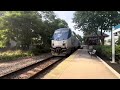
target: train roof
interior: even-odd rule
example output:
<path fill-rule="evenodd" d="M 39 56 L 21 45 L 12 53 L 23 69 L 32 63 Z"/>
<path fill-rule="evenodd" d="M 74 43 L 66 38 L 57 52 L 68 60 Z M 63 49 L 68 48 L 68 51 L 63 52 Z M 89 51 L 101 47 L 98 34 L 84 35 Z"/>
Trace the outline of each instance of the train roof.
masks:
<path fill-rule="evenodd" d="M 56 29 L 59 30 L 70 30 L 70 28 L 58 28 L 60 29 Z"/>

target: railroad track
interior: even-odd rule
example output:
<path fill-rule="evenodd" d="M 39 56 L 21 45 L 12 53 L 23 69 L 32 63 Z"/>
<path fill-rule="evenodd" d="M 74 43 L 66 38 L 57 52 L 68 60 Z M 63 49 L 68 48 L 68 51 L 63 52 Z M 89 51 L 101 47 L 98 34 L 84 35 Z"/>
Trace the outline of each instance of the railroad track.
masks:
<path fill-rule="evenodd" d="M 39 62 L 36 63 L 28 66 L 20 69 L 7 74 L 0 77 L 0 79 L 34 79 L 38 74 L 42 73 L 54 65 L 58 62 L 66 58 L 60 57 L 51 57 L 49 58 L 48 58 Z"/>

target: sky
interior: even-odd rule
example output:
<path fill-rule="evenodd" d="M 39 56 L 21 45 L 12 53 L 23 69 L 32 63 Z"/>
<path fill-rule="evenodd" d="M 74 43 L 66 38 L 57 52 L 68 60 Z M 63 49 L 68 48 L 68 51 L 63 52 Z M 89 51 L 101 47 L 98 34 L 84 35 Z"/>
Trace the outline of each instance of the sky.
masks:
<path fill-rule="evenodd" d="M 80 31 L 74 29 L 74 25 L 76 24 L 72 22 L 73 14 L 75 11 L 54 11 L 54 12 L 57 16 L 57 17 L 65 20 L 68 24 L 69 28 L 72 28 L 70 29 L 76 32 L 76 33 L 81 35 L 82 37 L 83 35 L 84 34 Z"/>
<path fill-rule="evenodd" d="M 65 20 L 68 24 L 69 28 L 70 28 L 78 34 L 80 34 L 82 37 L 83 35 L 82 31 L 75 30 L 74 27 L 75 23 L 72 22 L 72 18 L 75 17 L 73 15 L 75 11 L 54 11 L 54 12 L 57 16 L 57 17 Z M 111 38 L 111 33 L 109 32 L 104 32 L 110 36 L 106 38 L 106 40 Z"/>

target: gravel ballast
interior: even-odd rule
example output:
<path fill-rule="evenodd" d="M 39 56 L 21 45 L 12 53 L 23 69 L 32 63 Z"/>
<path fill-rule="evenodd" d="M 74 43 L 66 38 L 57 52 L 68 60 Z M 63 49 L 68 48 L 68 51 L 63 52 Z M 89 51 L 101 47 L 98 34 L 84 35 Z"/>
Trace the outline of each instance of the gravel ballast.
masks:
<path fill-rule="evenodd" d="M 29 57 L 25 57 L 25 58 L 12 61 L 6 62 L 0 62 L 0 76 L 2 76 L 9 73 L 17 70 L 26 66 L 30 65 L 34 63 L 36 63 L 47 58 L 51 57 L 52 56 L 51 53 L 44 53 L 46 54 L 42 54 L 38 56 Z"/>

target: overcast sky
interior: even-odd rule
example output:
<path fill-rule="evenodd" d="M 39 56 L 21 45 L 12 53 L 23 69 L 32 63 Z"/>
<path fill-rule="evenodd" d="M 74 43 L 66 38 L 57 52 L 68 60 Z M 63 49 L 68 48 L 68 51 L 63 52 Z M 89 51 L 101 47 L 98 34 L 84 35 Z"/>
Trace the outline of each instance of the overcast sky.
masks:
<path fill-rule="evenodd" d="M 73 26 L 76 25 L 72 22 L 73 14 L 75 11 L 54 11 L 58 18 L 64 19 L 68 24 L 69 28 L 70 28 L 78 34 L 81 34 L 79 35 L 83 36 L 83 33 L 77 30 L 75 30 Z"/>

